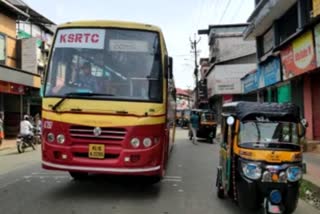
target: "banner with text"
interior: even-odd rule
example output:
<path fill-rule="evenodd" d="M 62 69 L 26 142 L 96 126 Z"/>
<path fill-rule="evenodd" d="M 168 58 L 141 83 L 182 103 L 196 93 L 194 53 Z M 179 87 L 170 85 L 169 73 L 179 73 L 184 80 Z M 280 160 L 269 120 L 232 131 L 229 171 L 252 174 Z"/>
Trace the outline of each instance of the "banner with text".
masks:
<path fill-rule="evenodd" d="M 285 48 L 281 52 L 281 59 L 283 67 L 283 80 L 286 80 L 302 74 L 316 68 L 316 60 L 314 47 L 313 42 L 313 35 L 311 31 L 308 31 L 296 39 Z"/>

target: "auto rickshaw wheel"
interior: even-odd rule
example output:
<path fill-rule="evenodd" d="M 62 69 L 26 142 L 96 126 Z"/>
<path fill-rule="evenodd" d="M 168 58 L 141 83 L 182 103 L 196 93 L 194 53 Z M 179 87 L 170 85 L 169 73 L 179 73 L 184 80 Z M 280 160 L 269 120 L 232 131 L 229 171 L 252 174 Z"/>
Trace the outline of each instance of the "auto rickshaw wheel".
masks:
<path fill-rule="evenodd" d="M 225 195 L 224 190 L 222 186 L 221 175 L 221 171 L 218 169 L 216 181 L 216 187 L 217 197 L 220 199 L 224 199 L 225 197 Z"/>

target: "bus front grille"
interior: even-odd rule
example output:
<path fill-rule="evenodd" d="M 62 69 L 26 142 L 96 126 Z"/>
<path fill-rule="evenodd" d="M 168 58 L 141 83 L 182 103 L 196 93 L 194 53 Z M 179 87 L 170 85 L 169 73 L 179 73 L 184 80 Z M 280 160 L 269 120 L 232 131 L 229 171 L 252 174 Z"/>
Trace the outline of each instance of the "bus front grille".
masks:
<path fill-rule="evenodd" d="M 104 141 L 108 140 L 113 141 L 121 141 L 125 139 L 126 131 L 124 128 L 115 128 L 105 127 L 99 128 L 87 126 L 71 126 L 69 130 L 69 131 L 71 138 L 76 139 L 98 140 Z"/>

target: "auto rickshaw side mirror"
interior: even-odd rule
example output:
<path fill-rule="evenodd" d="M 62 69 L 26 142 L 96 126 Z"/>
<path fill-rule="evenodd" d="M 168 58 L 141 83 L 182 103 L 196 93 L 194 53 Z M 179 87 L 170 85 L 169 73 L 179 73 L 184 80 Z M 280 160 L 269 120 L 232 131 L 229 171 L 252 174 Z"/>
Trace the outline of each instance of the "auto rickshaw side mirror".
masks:
<path fill-rule="evenodd" d="M 308 123 L 306 119 L 304 117 L 301 121 L 302 126 L 305 128 L 309 127 L 308 126 Z"/>
<path fill-rule="evenodd" d="M 302 119 L 300 122 L 301 126 L 301 133 L 299 133 L 300 135 L 300 137 L 304 137 L 306 133 L 306 128 L 308 127 L 308 123 L 306 119 Z"/>

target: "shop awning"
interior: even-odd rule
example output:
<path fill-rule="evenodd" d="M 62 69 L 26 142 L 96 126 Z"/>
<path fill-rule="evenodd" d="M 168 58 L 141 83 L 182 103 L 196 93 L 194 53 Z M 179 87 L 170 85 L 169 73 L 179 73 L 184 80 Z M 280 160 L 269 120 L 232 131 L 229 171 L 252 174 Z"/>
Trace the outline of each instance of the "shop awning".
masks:
<path fill-rule="evenodd" d="M 40 75 L 36 74 L 34 74 L 21 70 L 17 69 L 2 65 L 0 65 L 0 80 L 3 81 L 19 84 L 35 88 L 40 88 L 41 84 L 41 80 Z"/>

